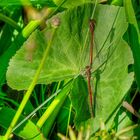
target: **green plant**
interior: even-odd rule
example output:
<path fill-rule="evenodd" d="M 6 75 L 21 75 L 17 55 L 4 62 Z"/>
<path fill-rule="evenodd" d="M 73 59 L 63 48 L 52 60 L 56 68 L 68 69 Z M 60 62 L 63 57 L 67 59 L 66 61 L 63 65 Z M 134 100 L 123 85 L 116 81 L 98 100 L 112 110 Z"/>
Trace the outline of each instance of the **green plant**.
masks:
<path fill-rule="evenodd" d="M 51 139 L 58 139 L 57 133 L 62 133 L 66 139 L 68 132 L 68 126 L 73 125 L 75 130 L 79 131 L 78 139 L 103 139 L 121 139 L 121 134 L 125 131 L 130 128 L 124 138 L 133 138 L 138 135 L 135 131 L 139 131 L 139 127 L 136 128 L 138 119 L 132 115 L 139 116 L 139 106 L 134 110 L 136 104 L 135 100 L 139 94 L 139 49 L 139 19 L 135 15 L 135 11 L 138 11 L 139 3 L 135 1 L 127 0 L 123 2 L 122 0 L 103 1 L 93 0 L 75 0 L 46 0 L 46 2 L 23 0 L 15 0 L 12 2 L 7 0 L 1 2 L 0 6 L 1 10 L 0 17 L 2 21 L 0 37 L 0 43 L 2 46 L 0 52 L 0 67 L 0 82 L 1 87 L 0 94 L 1 104 L 0 117 L 1 135 L 0 139 L 6 140 L 10 138 L 13 139 L 32 139 L 36 140 Z M 71 139 L 77 139 L 72 129 L 70 127 L 69 132 Z M 107 127 L 103 130 L 100 126 L 100 119 L 104 120 L 102 125 Z M 121 105 L 127 101 L 132 104 L 128 106 Z M 13 7 L 7 4 L 15 5 Z M 126 113 L 126 110 L 131 111 Z M 21 10 L 25 12 L 22 14 Z M 10 31 L 9 35 L 6 34 Z M 10 11 L 13 11 L 12 15 Z M 53 100 L 54 95 L 56 96 Z"/>

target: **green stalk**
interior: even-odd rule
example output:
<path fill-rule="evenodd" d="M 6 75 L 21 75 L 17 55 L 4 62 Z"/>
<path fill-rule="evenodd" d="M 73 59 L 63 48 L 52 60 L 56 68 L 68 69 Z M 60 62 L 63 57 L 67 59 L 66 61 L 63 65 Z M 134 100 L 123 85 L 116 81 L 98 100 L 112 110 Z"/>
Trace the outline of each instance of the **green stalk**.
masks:
<path fill-rule="evenodd" d="M 36 84 L 41 71 L 47 57 L 50 49 L 52 45 L 53 40 L 56 30 L 56 28 L 54 28 L 51 39 L 48 45 L 49 46 L 47 46 L 42 59 L 40 64 L 33 79 L 33 80 L 30 85 L 26 93 L 25 94 L 23 99 L 13 119 L 9 127 L 6 132 L 5 136 L 4 136 L 3 140 L 7 140 L 9 137 L 12 131 L 12 130 L 15 126 L 25 106 L 29 98 L 30 97 L 33 90 Z"/>
<path fill-rule="evenodd" d="M 22 30 L 22 35 L 25 39 L 26 38 L 39 26 L 42 22 L 42 20 L 32 20 L 34 21 L 30 21 L 26 27 Z"/>
<path fill-rule="evenodd" d="M 5 22 L 6 23 L 7 23 L 19 31 L 21 31 L 21 28 L 20 27 L 15 21 L 8 17 L 0 13 L 0 20 Z"/>
<path fill-rule="evenodd" d="M 68 129 L 70 122 L 72 110 L 72 102 L 70 105 L 68 118 L 67 127 L 66 134 L 66 138 L 68 135 Z"/>
<path fill-rule="evenodd" d="M 44 18 L 43 16 L 43 20 L 45 20 L 49 17 L 53 16 L 57 11 L 67 0 L 57 0 L 58 2 L 59 3 L 55 3 L 55 1 L 53 1 L 57 6 L 57 8 L 48 8 L 46 12 Z"/>

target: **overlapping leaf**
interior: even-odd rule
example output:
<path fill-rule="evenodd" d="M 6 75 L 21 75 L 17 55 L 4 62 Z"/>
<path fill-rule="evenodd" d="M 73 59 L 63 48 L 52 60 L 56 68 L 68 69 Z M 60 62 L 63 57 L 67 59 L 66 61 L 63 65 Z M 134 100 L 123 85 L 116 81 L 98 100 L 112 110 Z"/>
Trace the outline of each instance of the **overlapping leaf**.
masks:
<path fill-rule="evenodd" d="M 87 4 L 89 5 L 85 5 L 67 11 L 56 16 L 60 18 L 61 24 L 56 33 L 51 50 L 45 65 L 39 78 L 38 83 L 50 83 L 54 81 L 62 80 L 66 78 L 71 78 L 75 76 L 85 69 L 85 66 L 88 65 L 89 49 L 89 20 L 91 17 L 94 7 L 95 6 L 91 4 Z M 27 41 L 11 60 L 9 66 L 7 73 L 7 79 L 8 83 L 12 88 L 17 89 L 27 89 L 32 80 L 36 70 L 38 66 L 43 55 L 44 49 L 49 41 L 52 31 L 52 27 L 50 27 L 50 21 L 48 21 L 48 26 L 42 34 L 38 31 L 34 32 Z M 124 19 L 124 15 L 122 15 L 122 10 L 116 7 L 104 6 L 97 6 L 95 15 L 96 23 L 95 37 L 96 47 L 96 51 L 100 49 L 104 45 L 102 52 L 99 56 L 101 57 L 100 61 L 95 61 L 94 65 L 94 69 L 105 61 L 107 53 L 111 43 L 116 43 L 120 37 L 120 35 L 124 32 L 126 24 Z M 36 46 L 34 51 L 30 53 L 26 48 L 34 45 Z M 120 16 L 119 20 L 115 20 L 119 17 Z M 111 33 L 113 29 L 113 34 Z"/>

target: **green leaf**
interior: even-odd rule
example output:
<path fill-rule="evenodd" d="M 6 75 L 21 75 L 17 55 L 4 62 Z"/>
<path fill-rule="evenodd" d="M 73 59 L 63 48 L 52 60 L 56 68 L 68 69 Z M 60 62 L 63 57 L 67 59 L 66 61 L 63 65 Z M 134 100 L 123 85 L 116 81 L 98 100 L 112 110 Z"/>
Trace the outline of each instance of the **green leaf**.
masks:
<path fill-rule="evenodd" d="M 38 128 L 32 121 L 29 120 L 23 124 L 17 129 L 13 132 L 20 137 L 25 139 L 29 139 L 32 138 L 34 140 L 45 140 L 45 138 L 44 138 L 42 133 L 40 132 Z M 13 117 L 16 111 L 12 109 L 5 107 L 1 109 L 0 112 L 1 116 L 0 114 L 0 125 L 6 129 L 7 129 L 10 124 L 11 120 Z M 24 118 L 22 115 L 20 118 L 20 121 L 24 119 Z M 4 117 L 7 116 L 9 117 Z"/>
<path fill-rule="evenodd" d="M 62 107 L 61 108 L 61 109 L 57 117 L 56 123 L 56 127 L 59 133 L 66 134 L 66 132 L 68 128 L 68 127 L 72 121 L 71 120 L 73 119 L 72 116 L 73 115 L 71 111 L 71 102 L 69 98 L 67 97 Z M 69 114 L 71 116 L 69 119 Z"/>
<path fill-rule="evenodd" d="M 39 79 L 38 78 L 38 83 L 42 83 L 46 84 L 51 82 L 56 81 L 62 80 L 67 78 L 71 78 L 78 75 L 83 72 L 88 64 L 89 58 L 86 56 L 89 56 L 89 33 L 88 35 L 89 27 L 89 20 L 91 16 L 94 9 L 94 5 L 90 4 L 88 5 L 84 5 L 57 15 L 60 18 L 61 24 L 57 31 L 53 42 L 53 46 L 51 50 L 45 65 L 43 69 Z M 23 89 L 27 89 L 32 80 L 36 70 L 39 64 L 42 57 L 44 51 L 44 47 L 46 47 L 52 32 L 52 28 L 50 25 L 50 19 L 48 22 L 48 26 L 43 33 L 39 33 L 39 31 L 34 32 L 33 34 L 16 54 L 10 61 L 9 66 L 7 73 L 7 79 L 8 83 L 12 88 L 20 90 Z M 97 23 L 95 31 L 95 36 L 96 48 L 94 51 L 94 53 L 102 47 L 104 48 L 100 54 L 100 62 L 97 58 L 95 60 L 93 69 L 95 70 L 99 65 L 106 61 L 107 57 L 107 52 L 111 45 L 109 44 L 117 44 L 121 34 L 123 33 L 125 29 L 126 23 L 124 19 L 123 9 L 118 7 L 110 6 L 98 6 L 96 9 L 95 18 Z M 32 53 L 34 54 L 28 53 L 27 49 L 26 49 L 28 45 L 33 44 L 37 43 L 36 48 Z M 33 57 L 29 61 L 27 57 Z M 120 15 L 120 20 L 115 20 L 119 17 Z M 114 47 L 111 48 L 114 49 Z"/>
<path fill-rule="evenodd" d="M 85 80 L 82 76 L 79 76 L 74 82 L 72 91 L 70 95 L 72 103 L 73 106 L 76 111 L 76 115 L 75 122 L 76 125 L 79 125 L 79 123 L 83 122 L 89 119 L 90 117 L 91 119 L 91 116 L 89 108 L 89 100 L 88 95 L 87 84 Z"/>
<path fill-rule="evenodd" d="M 0 53 L 2 56 L 2 54 L 10 45 L 12 41 L 13 33 L 13 32 L 15 28 L 12 27 L 7 23 L 6 22 L 1 31 L 2 33 L 0 39 L 1 48 L 0 49 Z M 8 9 L 11 11 L 12 11 L 14 12 L 10 14 L 12 15 L 9 14 L 9 18 L 10 18 L 16 22 L 18 22 L 19 18 L 21 14 L 21 9 L 19 8 L 14 8 L 16 7 L 12 8 L 14 7 Z"/>
<path fill-rule="evenodd" d="M 16 53 L 17 49 L 19 49 L 19 46 L 23 43 L 20 43 L 24 41 L 22 40 L 24 40 L 21 35 L 19 35 L 16 39 L 5 52 L 1 55 L 0 60 L 0 67 L 1 65 L 0 74 L 0 80 L 2 85 L 5 79 L 6 73 L 6 72 L 10 58 Z"/>
<path fill-rule="evenodd" d="M 132 51 L 134 59 L 134 71 L 136 76 L 136 80 L 139 88 L 140 90 L 140 73 L 139 75 L 140 70 L 140 66 L 139 62 L 140 58 L 139 53 L 140 55 L 140 34 L 137 22 L 134 11 L 131 0 L 126 0 L 125 2 L 124 0 L 124 5 L 127 18 L 128 22 L 129 22 L 129 26 L 128 31 L 129 32 L 128 36 L 129 40 L 128 41 Z"/>
<path fill-rule="evenodd" d="M 15 36 L 13 36 L 13 34 L 14 28 L 9 25 L 6 23 L 3 27 L 1 31 L 0 42 L 0 68 L 1 66 L 0 71 L 0 87 L 3 83 L 4 82 L 5 82 L 6 77 L 6 73 L 8 65 L 8 62 L 12 55 L 15 53 L 16 47 L 18 45 L 13 46 L 12 48 L 13 48 L 11 52 L 11 48 L 9 49 L 8 49 L 9 47 L 12 43 L 12 38 L 15 38 Z M 21 13 L 20 14 L 21 9 L 18 9 L 14 7 L 15 8 L 10 8 L 8 9 L 14 12 L 9 15 L 13 20 L 18 21 Z M 13 52 L 14 50 L 14 53 Z"/>

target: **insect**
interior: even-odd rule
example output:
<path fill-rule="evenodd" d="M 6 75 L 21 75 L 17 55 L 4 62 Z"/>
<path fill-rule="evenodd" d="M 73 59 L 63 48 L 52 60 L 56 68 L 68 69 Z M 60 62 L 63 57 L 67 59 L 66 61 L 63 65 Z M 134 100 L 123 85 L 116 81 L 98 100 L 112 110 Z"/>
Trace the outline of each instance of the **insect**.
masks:
<path fill-rule="evenodd" d="M 90 65 L 86 66 L 86 73 L 88 88 L 89 98 L 90 106 L 89 104 L 90 108 L 91 116 L 93 117 L 94 115 L 93 110 L 92 112 L 93 100 L 93 96 L 92 98 L 93 94 L 91 86 L 91 70 L 93 62 L 93 49 L 94 45 L 93 47 L 94 43 L 93 42 L 94 38 L 94 34 L 95 24 L 95 20 L 90 20 L 89 24 L 90 32 L 91 36 L 90 34 L 90 45 L 89 60 L 89 64 Z"/>

